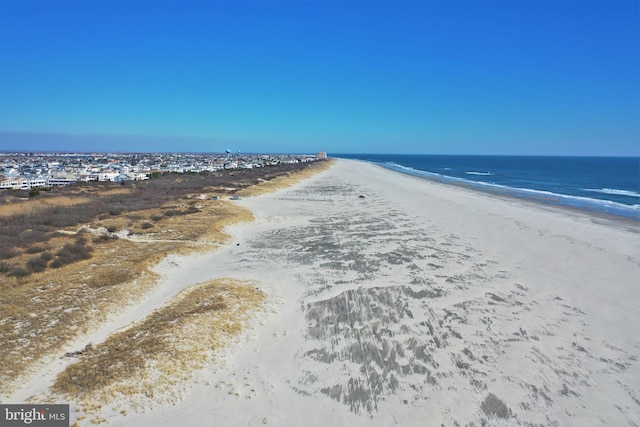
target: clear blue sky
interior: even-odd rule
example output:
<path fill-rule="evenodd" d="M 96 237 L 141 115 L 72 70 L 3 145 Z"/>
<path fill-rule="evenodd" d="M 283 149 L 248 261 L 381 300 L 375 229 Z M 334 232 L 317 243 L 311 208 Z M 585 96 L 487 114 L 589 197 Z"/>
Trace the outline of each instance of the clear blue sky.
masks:
<path fill-rule="evenodd" d="M 351 1 L 347 2 L 313 1 L 234 2 L 218 1 L 0 1 L 0 150 L 222 151 L 228 149 L 250 152 L 409 153 L 467 154 L 640 155 L 640 1 Z"/>

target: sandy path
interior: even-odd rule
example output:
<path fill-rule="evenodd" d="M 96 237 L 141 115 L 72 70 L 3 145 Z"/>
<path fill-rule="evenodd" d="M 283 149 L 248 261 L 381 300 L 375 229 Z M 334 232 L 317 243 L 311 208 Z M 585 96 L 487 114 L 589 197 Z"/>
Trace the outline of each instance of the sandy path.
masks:
<path fill-rule="evenodd" d="M 161 269 L 168 287 L 223 277 L 256 280 L 268 295 L 268 304 L 244 339 L 221 354 L 219 366 L 201 372 L 182 403 L 124 417 L 113 413 L 111 425 L 211 425 L 346 426 L 481 425 L 484 420 L 497 425 L 640 425 L 640 339 L 636 331 L 640 321 L 640 237 L 637 224 L 611 222 L 576 213 L 490 196 L 409 177 L 365 163 L 341 160 L 332 169 L 287 190 L 238 202 L 255 212 L 256 222 L 229 228 L 235 240 L 216 252 L 168 260 Z"/>

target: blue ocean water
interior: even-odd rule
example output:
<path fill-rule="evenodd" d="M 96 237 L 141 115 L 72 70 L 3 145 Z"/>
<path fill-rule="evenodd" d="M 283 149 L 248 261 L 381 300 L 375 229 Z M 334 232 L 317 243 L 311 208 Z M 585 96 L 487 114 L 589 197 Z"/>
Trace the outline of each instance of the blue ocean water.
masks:
<path fill-rule="evenodd" d="M 602 212 L 634 219 L 640 219 L 640 157 L 559 157 L 513 156 L 472 156 L 426 155 L 338 154 L 333 157 L 366 160 L 406 174 L 437 180 L 444 183 L 468 186 L 478 190 L 531 199 L 545 203 L 574 207 L 596 212 Z"/>

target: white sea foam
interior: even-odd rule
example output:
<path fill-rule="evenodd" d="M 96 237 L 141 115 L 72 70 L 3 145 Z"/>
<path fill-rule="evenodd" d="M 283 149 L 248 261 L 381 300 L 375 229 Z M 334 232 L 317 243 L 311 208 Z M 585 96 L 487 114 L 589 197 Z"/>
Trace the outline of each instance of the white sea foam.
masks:
<path fill-rule="evenodd" d="M 564 201 L 571 205 L 578 206 L 599 206 L 617 210 L 627 211 L 625 212 L 635 211 L 637 216 L 640 211 L 640 205 L 629 205 L 612 201 L 579 196 L 560 194 L 547 191 L 505 186 L 504 185 L 480 183 L 474 183 L 482 186 L 498 188 L 519 193 L 529 194 L 550 199 L 554 199 L 560 201 Z"/>
<path fill-rule="evenodd" d="M 604 188 L 600 189 L 584 189 L 584 191 L 594 192 L 599 193 L 614 195 L 618 195 L 632 197 L 636 197 L 636 198 L 640 197 L 640 193 L 633 191 L 607 188 Z"/>
<path fill-rule="evenodd" d="M 603 211 L 633 218 L 640 218 L 640 204 L 630 205 L 612 201 L 586 197 L 561 194 L 548 191 L 508 186 L 499 184 L 476 181 L 435 173 L 419 170 L 394 163 L 386 163 L 382 165 L 401 172 L 403 171 L 412 175 L 425 177 L 434 178 L 446 183 L 457 183 L 489 191 L 499 191 L 505 194 L 509 194 L 522 197 L 527 197 L 543 201 L 570 206 L 585 208 L 597 211 Z M 604 190 L 617 191 L 612 189 L 602 189 Z"/>
<path fill-rule="evenodd" d="M 490 172 L 482 172 L 468 171 L 464 173 L 468 175 L 490 176 L 494 174 Z"/>

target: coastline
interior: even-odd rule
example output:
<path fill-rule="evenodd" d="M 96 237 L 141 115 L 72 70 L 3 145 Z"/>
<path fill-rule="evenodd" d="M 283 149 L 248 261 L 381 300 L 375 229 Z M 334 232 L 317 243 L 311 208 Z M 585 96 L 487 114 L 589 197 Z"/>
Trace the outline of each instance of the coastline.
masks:
<path fill-rule="evenodd" d="M 484 194 L 490 197 L 507 202 L 518 203 L 528 206 L 534 209 L 546 210 L 552 212 L 564 212 L 584 218 L 591 221 L 624 228 L 629 231 L 640 233 L 640 218 L 633 218 L 629 216 L 619 215 L 613 213 L 565 204 L 544 202 L 539 198 L 525 197 L 506 190 L 494 189 L 489 188 L 485 189 L 481 189 L 472 185 L 454 181 L 444 182 L 434 177 L 414 175 L 409 173 L 405 173 L 374 162 L 362 161 L 387 170 L 420 180 L 435 183 L 447 187 L 452 187 L 478 194 Z M 352 159 L 343 159 L 349 161 Z"/>
<path fill-rule="evenodd" d="M 213 364 L 196 372 L 181 399 L 136 413 L 130 408 L 127 415 L 105 408 L 109 425 L 261 425 L 416 425 L 522 424 L 629 425 L 640 423 L 640 363 L 636 356 L 640 349 L 634 325 L 640 324 L 640 289 L 633 284 L 640 275 L 640 234 L 625 222 L 603 221 L 598 217 L 513 198 L 491 195 L 413 177 L 364 162 L 339 159 L 332 168 L 285 189 L 235 202 L 253 213 L 255 221 L 226 227 L 232 239 L 214 251 L 169 257 L 157 269 L 163 286 L 173 283 L 196 283 L 224 277 L 253 282 L 267 299 L 243 335 L 218 353 Z"/>
<path fill-rule="evenodd" d="M 450 156 L 354 155 L 344 155 L 346 159 L 365 160 L 392 170 L 434 181 L 473 189 L 477 191 L 535 201 L 550 205 L 573 208 L 598 213 L 603 213 L 640 221 L 637 187 L 637 163 L 640 159 L 608 157 L 599 158 L 581 157 L 511 156 Z M 615 167 L 620 169 L 618 178 L 610 178 L 618 175 Z M 517 165 L 519 170 L 512 170 Z"/>

